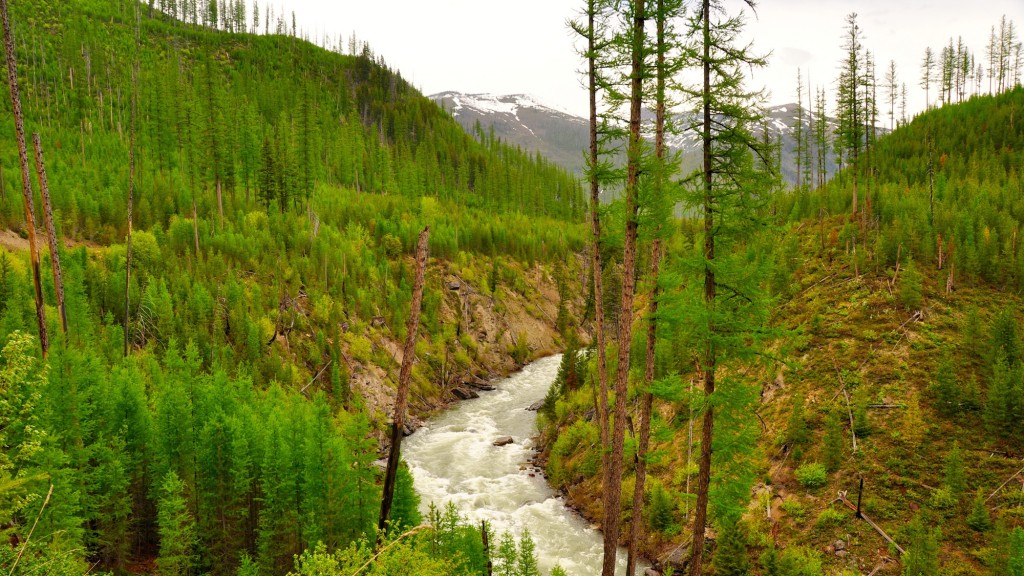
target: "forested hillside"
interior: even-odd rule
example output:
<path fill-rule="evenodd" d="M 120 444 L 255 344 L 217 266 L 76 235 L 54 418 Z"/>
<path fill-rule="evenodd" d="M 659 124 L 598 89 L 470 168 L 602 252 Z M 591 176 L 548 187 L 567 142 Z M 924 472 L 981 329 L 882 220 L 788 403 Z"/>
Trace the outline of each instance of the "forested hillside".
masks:
<path fill-rule="evenodd" d="M 444 404 L 463 383 L 507 371 L 530 358 L 559 349 L 569 313 L 583 304 L 566 286 L 579 273 L 584 200 L 576 177 L 493 139 L 476 141 L 364 46 L 360 56 L 342 56 L 286 34 L 246 35 L 237 14 L 216 16 L 217 2 L 187 3 L 159 3 L 189 24 L 135 2 L 31 0 L 10 5 L 26 130 L 40 135 L 58 235 L 68 318 L 67 333 L 62 333 L 48 251 L 40 247 L 50 353 L 41 359 L 14 121 L 6 90 L 0 110 L 0 209 L 4 250 L 0 256 L 0 535 L 0 568 L 9 573 L 281 574 L 296 569 L 295 556 L 309 549 L 307 569 L 318 561 L 360 565 L 370 556 L 380 500 L 378 452 L 391 411 L 411 299 L 414 244 L 421 229 L 430 226 L 430 257 L 410 397 L 411 412 L 421 415 Z M 388 548 L 401 563 L 421 565 L 423 574 L 464 573 L 481 562 L 479 533 L 449 511 L 435 519 L 430 544 L 410 539 Z M 393 517 L 397 526 L 412 527 L 420 522 L 409 474 L 402 472 Z M 39 244 L 44 247 L 40 198 L 35 198 Z M 130 279 L 126 287 L 128 233 L 131 239 Z"/>
<path fill-rule="evenodd" d="M 750 468 L 724 464 L 719 482 L 753 486 L 752 493 L 717 492 L 743 503 L 743 519 L 738 532 L 721 523 L 715 533 L 714 566 L 747 566 L 740 573 L 793 575 L 886 573 L 1018 575 L 1024 553 L 1024 487 L 1020 480 L 1024 386 L 1020 319 L 1022 194 L 1024 89 L 1017 88 L 996 96 L 981 96 L 926 112 L 871 146 L 858 163 L 821 189 L 777 196 L 767 210 L 775 216 L 772 230 L 742 248 L 752 263 L 768 254 L 772 264 L 763 280 L 772 296 L 763 328 L 776 335 L 761 361 L 751 357 L 728 375 L 749 383 L 735 394 L 754 394 L 755 419 L 718 414 L 725 439 L 715 438 L 716 453 L 734 454 L 751 441 Z M 689 329 L 671 306 L 676 297 L 670 292 L 661 297 L 653 381 L 646 385 L 639 378 L 644 363 L 634 360 L 630 394 L 632 420 L 642 418 L 640 398 L 646 390 L 654 393 L 645 497 L 641 549 L 661 567 L 687 570 L 700 449 L 701 369 L 684 348 Z M 599 436 L 591 380 L 596 378 L 593 354 L 565 364 L 545 406 L 548 477 L 589 517 L 601 518 Z M 665 264 L 699 247 L 700 232 L 685 222 L 669 243 L 676 251 Z M 627 443 L 623 494 L 633 493 L 638 435 Z M 860 479 L 864 481 L 862 512 L 897 544 L 893 545 L 846 506 L 858 504 Z M 851 216 L 853 170 L 859 177 L 862 208 Z M 638 516 L 627 503 L 622 518 L 631 524 Z M 633 338 L 634 357 L 642 355 L 643 339 Z M 715 408 L 728 410 L 735 398 L 724 397 Z"/>

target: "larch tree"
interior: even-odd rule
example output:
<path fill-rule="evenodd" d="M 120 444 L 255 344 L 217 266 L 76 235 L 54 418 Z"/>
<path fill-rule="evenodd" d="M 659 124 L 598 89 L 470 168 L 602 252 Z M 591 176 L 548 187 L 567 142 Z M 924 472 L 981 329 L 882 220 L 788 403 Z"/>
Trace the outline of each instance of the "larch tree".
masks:
<path fill-rule="evenodd" d="M 681 273 L 695 275 L 693 284 L 680 292 L 669 314 L 688 331 L 686 338 L 694 354 L 703 386 L 702 419 L 690 575 L 699 576 L 703 573 L 705 535 L 711 506 L 714 518 L 722 527 L 736 521 L 753 479 L 749 453 L 756 439 L 756 428 L 749 422 L 757 391 L 734 370 L 719 371 L 751 359 L 763 335 L 765 306 L 759 284 L 763 266 L 748 261 L 738 247 L 764 226 L 761 217 L 773 192 L 774 177 L 754 168 L 773 165 L 751 130 L 761 122 L 761 92 L 747 90 L 743 70 L 765 66 L 766 60 L 738 42 L 743 33 L 744 14 L 728 15 L 721 0 L 704 0 L 689 20 L 690 48 L 702 70 L 702 83 L 688 90 L 695 105 L 702 155 L 701 168 L 683 183 L 689 184 L 685 203 L 703 217 L 703 245 L 681 264 Z M 753 10 L 755 2 L 746 0 L 746 5 Z M 716 419 L 722 424 L 716 437 Z M 713 451 L 715 479 L 712 483 Z"/>
<path fill-rule="evenodd" d="M 599 54 L 608 47 L 604 40 L 605 28 L 603 24 L 603 3 L 599 0 L 588 0 L 583 15 L 587 21 L 569 21 L 569 27 L 587 43 L 583 55 L 587 63 L 587 76 L 589 111 L 589 145 L 586 172 L 590 194 L 591 258 L 592 285 L 594 293 L 595 337 L 598 377 L 595 407 L 597 413 L 600 432 L 602 460 L 602 471 L 605 481 L 608 468 L 607 449 L 609 445 L 608 430 L 608 389 L 607 372 L 603 277 L 604 268 L 601 251 L 600 187 L 608 169 L 608 164 L 602 161 L 600 154 L 598 96 L 604 82 L 600 69 Z"/>
<path fill-rule="evenodd" d="M 896 104 L 899 94 L 899 89 L 896 65 L 894 60 L 890 60 L 889 66 L 884 79 L 886 89 L 887 101 L 889 107 L 890 131 L 895 128 L 895 112 Z"/>
<path fill-rule="evenodd" d="M 652 187 L 644 211 L 647 216 L 647 229 L 652 231 L 649 283 L 650 287 L 647 316 L 644 378 L 640 401 L 638 445 L 635 460 L 636 469 L 632 505 L 632 517 L 627 549 L 627 574 L 634 574 L 638 554 L 637 545 L 641 538 L 648 452 L 650 442 L 653 399 L 651 387 L 654 383 L 660 270 L 662 255 L 662 233 L 669 228 L 666 197 L 670 179 L 678 167 L 678 154 L 667 154 L 665 142 L 667 113 L 670 92 L 675 92 L 675 84 L 672 80 L 687 63 L 685 53 L 672 23 L 683 15 L 684 3 L 680 0 L 655 0 L 652 16 L 655 24 L 654 54 L 655 58 L 654 70 L 655 138 Z"/>
<path fill-rule="evenodd" d="M 625 191 L 625 230 L 623 243 L 622 280 L 621 300 L 619 309 L 617 362 L 614 387 L 615 397 L 613 426 L 607 483 L 604 488 L 604 511 L 602 576 L 614 576 L 620 526 L 621 495 L 628 388 L 633 321 L 637 253 L 639 190 L 645 143 L 641 134 L 641 116 L 644 97 L 643 84 L 650 71 L 646 59 L 647 45 L 645 22 L 650 17 L 645 0 L 634 0 L 625 5 L 623 34 L 619 42 L 629 60 L 628 97 L 629 109 Z"/>
<path fill-rule="evenodd" d="M 17 75 L 17 67 L 14 37 L 10 26 L 8 0 L 0 0 L 0 21 L 2 19 L 3 37 L 9 84 L 23 186 L 23 201 L 35 292 L 36 312 L 42 356 L 46 357 L 49 346 L 42 289 L 38 247 L 36 240 L 36 232 L 33 197 L 23 115 Z"/>
<path fill-rule="evenodd" d="M 801 191 L 806 182 L 802 180 L 803 170 L 805 166 L 803 162 L 808 144 L 807 139 L 807 132 L 804 127 L 804 112 L 802 102 L 804 87 L 801 71 L 798 67 L 797 80 L 797 100 L 795 114 L 794 134 L 796 150 L 795 149 L 796 169 L 796 189 Z"/>
<path fill-rule="evenodd" d="M 936 64 L 934 52 L 931 47 L 926 47 L 924 57 L 922 61 L 922 74 L 920 80 L 920 87 L 925 88 L 926 102 L 926 109 L 931 107 L 930 98 L 930 87 L 933 79 Z"/>
<path fill-rule="evenodd" d="M 846 26 L 843 39 L 844 56 L 838 82 L 837 114 L 838 120 L 836 139 L 836 147 L 851 168 L 852 184 L 852 199 L 851 218 L 858 216 L 858 160 L 864 146 L 865 134 L 865 123 L 864 108 L 866 99 L 865 88 L 865 56 L 862 43 L 862 32 L 855 12 L 846 16 Z"/>
<path fill-rule="evenodd" d="M 815 97 L 814 114 L 814 133 L 817 167 L 818 174 L 816 183 L 817 187 L 823 186 L 827 178 L 827 167 L 828 151 L 830 147 L 829 137 L 830 133 L 826 108 L 826 94 L 824 88 L 819 88 Z"/>

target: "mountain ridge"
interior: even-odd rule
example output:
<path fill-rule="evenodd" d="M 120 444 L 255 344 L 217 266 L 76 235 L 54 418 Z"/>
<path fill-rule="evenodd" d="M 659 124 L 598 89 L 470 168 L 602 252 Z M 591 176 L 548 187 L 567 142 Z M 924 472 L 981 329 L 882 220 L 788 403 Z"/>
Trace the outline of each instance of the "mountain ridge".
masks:
<path fill-rule="evenodd" d="M 525 150 L 540 153 L 553 162 L 579 175 L 584 174 L 585 164 L 584 152 L 589 148 L 589 120 L 565 110 L 542 102 L 534 96 L 523 94 L 466 93 L 455 91 L 444 91 L 427 96 L 455 118 L 469 134 L 479 137 L 484 134 L 491 134 Z M 766 107 L 766 114 L 773 141 L 782 138 L 781 172 L 783 178 L 790 186 L 795 186 L 797 179 L 794 132 L 796 103 L 785 103 Z M 695 169 L 699 162 L 699 141 L 693 132 L 684 132 L 666 137 L 669 149 L 680 152 L 683 169 Z M 832 177 L 838 169 L 834 153 L 831 149 L 826 152 L 826 165 L 827 179 Z M 686 125 L 684 114 L 676 114 L 680 125 Z M 805 112 L 804 127 L 809 130 L 811 123 Z M 829 118 L 830 130 L 834 125 L 834 120 Z M 888 132 L 879 127 L 879 133 Z"/>

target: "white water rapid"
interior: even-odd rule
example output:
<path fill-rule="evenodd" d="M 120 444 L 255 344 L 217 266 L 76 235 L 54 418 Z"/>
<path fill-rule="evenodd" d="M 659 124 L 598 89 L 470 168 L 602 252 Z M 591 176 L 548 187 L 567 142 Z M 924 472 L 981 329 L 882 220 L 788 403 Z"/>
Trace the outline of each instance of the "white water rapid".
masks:
<path fill-rule="evenodd" d="M 412 472 L 424 513 L 431 502 L 442 508 L 449 502 L 454 502 L 460 513 L 474 523 L 487 520 L 497 534 L 508 531 L 518 536 L 524 528 L 529 530 L 535 542 L 541 573 L 547 575 L 556 562 L 571 576 L 592 576 L 601 572 L 602 535 L 567 507 L 539 473 L 532 475 L 533 469 L 529 464 L 534 444 L 532 438 L 536 433 L 536 413 L 525 408 L 544 397 L 557 372 L 561 356 L 552 356 L 529 364 L 516 374 L 494 383 L 498 390 L 480 393 L 480 398 L 460 402 L 450 410 L 428 421 L 425 426 L 403 441 L 402 454 Z M 501 447 L 493 446 L 494 439 L 511 435 L 514 443 Z M 620 548 L 618 573 L 625 573 L 625 550 Z"/>

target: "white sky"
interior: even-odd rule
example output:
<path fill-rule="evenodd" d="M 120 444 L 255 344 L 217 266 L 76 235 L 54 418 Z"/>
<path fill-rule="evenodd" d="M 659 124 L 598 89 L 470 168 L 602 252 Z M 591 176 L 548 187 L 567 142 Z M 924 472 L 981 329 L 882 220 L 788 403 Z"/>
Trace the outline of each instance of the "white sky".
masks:
<path fill-rule="evenodd" d="M 342 35 L 346 40 L 353 32 L 426 95 L 448 90 L 502 94 L 527 93 L 550 105 L 584 115 L 587 98 L 577 71 L 582 66 L 573 46 L 574 38 L 564 23 L 584 5 L 580 0 L 272 0 L 276 13 L 295 11 L 299 27 L 315 38 Z M 875 54 L 880 83 L 890 59 L 896 61 L 899 78 L 907 84 L 909 113 L 924 108 L 924 91 L 919 87 L 920 65 L 926 45 L 937 51 L 958 35 L 982 61 L 990 30 L 1004 13 L 1015 22 L 1020 37 L 1024 29 L 1024 0 L 759 0 L 756 19 L 748 19 L 748 30 L 757 50 L 772 52 L 769 68 L 759 72 L 753 82 L 770 90 L 769 104 L 795 102 L 796 68 L 801 67 L 814 85 L 827 87 L 830 108 L 834 99 L 834 82 L 842 54 L 840 49 L 846 14 L 857 11 L 866 47 Z M 740 8 L 742 1 L 726 0 L 731 10 Z M 262 21 L 267 3 L 259 2 Z"/>

